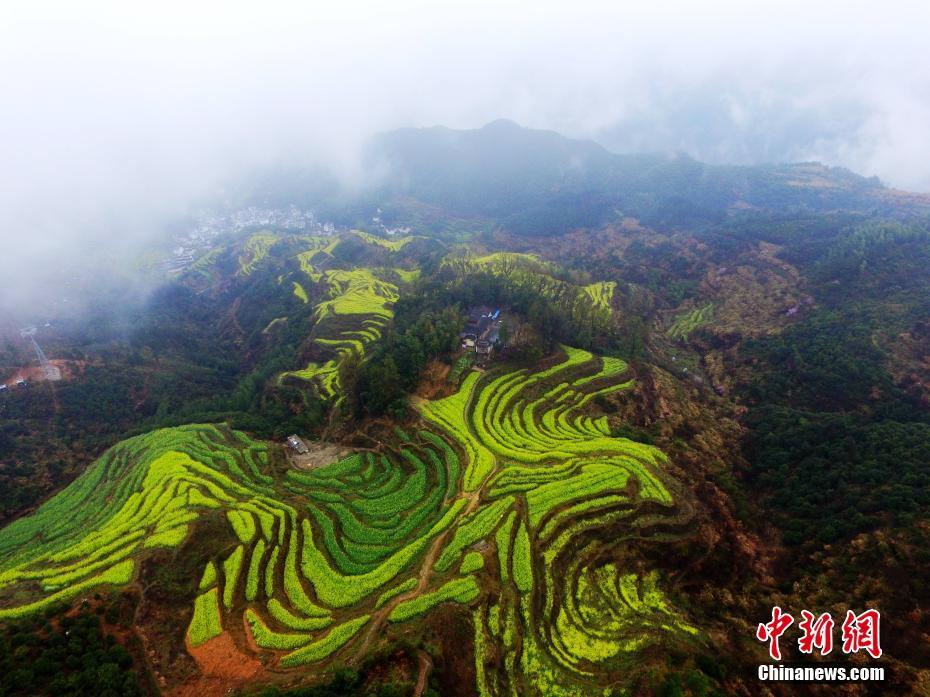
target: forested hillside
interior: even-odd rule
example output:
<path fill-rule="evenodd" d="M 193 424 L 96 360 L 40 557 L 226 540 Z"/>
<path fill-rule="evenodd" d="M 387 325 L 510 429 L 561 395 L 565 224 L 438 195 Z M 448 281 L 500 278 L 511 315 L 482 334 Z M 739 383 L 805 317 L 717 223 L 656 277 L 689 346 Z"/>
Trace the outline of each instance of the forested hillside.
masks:
<path fill-rule="evenodd" d="M 9 648 L 2 694 L 110 693 L 320 695 L 760 695 L 754 669 L 769 656 L 755 633 L 774 605 L 844 615 L 847 609 L 880 608 L 887 690 L 925 695 L 928 683 L 930 492 L 930 198 L 896 192 L 871 179 L 814 164 L 714 168 L 679 157 L 615 155 L 597 146 L 497 121 L 478 131 L 408 130 L 382 135 L 368 153 L 385 177 L 353 197 L 305 174 L 281 171 L 236 195 L 266 202 L 284 177 L 294 201 L 324 207 L 346 228 L 307 233 L 266 225 L 224 237 L 136 304 L 102 301 L 92 329 L 56 316 L 42 332 L 62 380 L 31 379 L 0 392 L 0 640 Z M 29 346 L 11 331 L 0 359 L 11 377 L 30 367 Z M 765 695 L 827 694 L 815 684 L 770 685 Z M 786 661 L 816 661 L 785 641 Z M 853 684 L 847 694 L 872 694 Z"/>

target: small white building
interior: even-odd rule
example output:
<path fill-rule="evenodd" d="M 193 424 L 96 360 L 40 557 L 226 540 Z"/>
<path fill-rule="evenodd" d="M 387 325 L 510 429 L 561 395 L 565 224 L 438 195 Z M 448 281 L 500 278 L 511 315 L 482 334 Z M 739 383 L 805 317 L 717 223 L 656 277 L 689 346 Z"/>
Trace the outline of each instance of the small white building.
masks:
<path fill-rule="evenodd" d="M 309 453 L 309 449 L 302 439 L 296 435 L 292 435 L 287 438 L 287 446 L 299 454 L 305 454 Z"/>

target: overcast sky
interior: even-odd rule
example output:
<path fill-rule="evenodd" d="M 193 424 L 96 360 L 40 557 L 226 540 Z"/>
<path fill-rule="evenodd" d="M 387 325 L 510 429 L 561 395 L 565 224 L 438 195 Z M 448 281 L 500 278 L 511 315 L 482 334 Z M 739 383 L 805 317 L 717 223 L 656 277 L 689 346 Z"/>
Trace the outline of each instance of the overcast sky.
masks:
<path fill-rule="evenodd" d="M 225 179 L 284 158 L 309 161 L 325 157 L 351 175 L 357 146 L 373 131 L 406 125 L 476 127 L 499 117 L 592 139 L 615 151 L 685 151 L 704 161 L 741 163 L 816 159 L 845 166 L 902 188 L 930 192 L 930 2 L 724 2 L 459 2 L 204 2 L 48 2 L 29 0 L 5 4 L 0 26 L 0 232 L 5 251 L 25 255 L 85 240 L 131 240 Z"/>

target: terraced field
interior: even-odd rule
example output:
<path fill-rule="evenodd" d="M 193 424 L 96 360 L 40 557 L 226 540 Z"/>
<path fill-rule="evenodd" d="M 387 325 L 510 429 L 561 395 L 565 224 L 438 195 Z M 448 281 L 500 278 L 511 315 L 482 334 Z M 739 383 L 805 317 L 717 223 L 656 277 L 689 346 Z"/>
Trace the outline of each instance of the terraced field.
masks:
<path fill-rule="evenodd" d="M 608 321 L 612 314 L 612 306 L 617 284 L 612 281 L 595 282 L 586 286 L 578 286 L 556 277 L 558 267 L 532 254 L 509 252 L 499 252 L 483 256 L 447 256 L 443 261 L 443 266 L 461 275 L 478 271 L 507 276 L 511 280 L 528 287 L 543 297 L 573 306 L 576 314 L 584 313 L 593 314 L 602 321 Z"/>
<path fill-rule="evenodd" d="M 239 258 L 239 273 L 243 275 L 248 275 L 253 272 L 267 255 L 273 246 L 279 242 L 279 236 L 271 232 L 266 231 L 252 234 L 244 243 Z"/>
<path fill-rule="evenodd" d="M 354 231 L 353 234 L 365 242 L 382 247 L 393 252 L 398 252 L 416 239 L 425 239 L 427 238 L 416 236 L 407 236 L 395 239 L 386 239 L 361 231 Z"/>
<path fill-rule="evenodd" d="M 610 282 L 603 281 L 594 283 L 584 286 L 582 290 L 591 300 L 595 307 L 604 310 L 610 311 L 617 283 L 610 280 Z"/>
<path fill-rule="evenodd" d="M 398 297 L 398 287 L 413 283 L 419 278 L 420 270 L 416 263 L 416 248 L 411 252 L 411 244 L 418 248 L 430 240 L 417 236 L 387 239 L 357 230 L 335 235 L 294 235 L 265 230 L 252 234 L 235 246 L 239 277 L 250 277 L 260 269 L 274 268 L 278 284 L 299 301 L 302 311 L 292 313 L 297 319 L 303 317 L 302 306 L 311 305 L 315 323 L 309 341 L 308 362 L 301 368 L 281 373 L 277 381 L 292 380 L 305 387 L 309 385 L 322 399 L 338 401 L 339 391 L 338 379 L 339 367 L 350 356 L 365 354 L 367 345 L 379 339 L 384 328 L 393 316 L 393 306 Z M 209 277 L 214 263 L 221 257 L 222 249 L 216 248 L 191 267 L 199 275 Z"/>
<path fill-rule="evenodd" d="M 132 584 L 142 559 L 159 548 L 178 548 L 198 533 L 198 522 L 211 517 L 229 530 L 196 580 L 186 641 L 196 647 L 226 631 L 244 651 L 256 651 L 272 672 L 358 659 L 388 634 L 411 631 L 439 604 L 454 603 L 468 608 L 474 623 L 477 682 L 482 695 L 602 695 L 606 687 L 622 684 L 632 664 L 648 646 L 689 641 L 694 630 L 664 595 L 660 576 L 623 565 L 625 545 L 635 540 L 659 543 L 685 526 L 689 514 L 663 470 L 666 457 L 654 447 L 611 436 L 607 419 L 591 413 L 594 398 L 629 387 L 625 363 L 564 346 L 564 359 L 547 369 L 470 373 L 457 393 L 443 400 L 418 402 L 421 426 L 397 432 L 395 442 L 313 471 L 272 475 L 268 447 L 226 427 L 203 425 L 161 430 L 119 443 L 67 489 L 34 514 L 0 530 L 0 619 L 22 616 L 102 588 Z"/>
<path fill-rule="evenodd" d="M 339 368 L 350 356 L 366 354 L 366 346 L 380 338 L 383 329 L 393 316 L 393 306 L 398 297 L 398 285 L 412 283 L 419 277 L 420 269 L 396 265 L 376 269 L 356 267 L 348 261 L 373 250 L 390 263 L 412 265 L 410 259 L 402 255 L 411 242 L 427 239 L 411 235 L 391 241 L 360 231 L 352 231 L 342 235 L 330 237 L 301 236 L 299 243 L 307 248 L 295 256 L 298 270 L 281 276 L 278 282 L 291 284 L 295 296 L 303 303 L 313 303 L 314 328 L 310 340 L 318 357 L 301 369 L 282 373 L 278 378 L 279 382 L 290 379 L 310 384 L 323 399 L 339 401 Z"/>
<path fill-rule="evenodd" d="M 671 338 L 682 340 L 687 339 L 689 335 L 699 327 L 709 322 L 714 317 L 714 306 L 711 302 L 690 312 L 685 312 L 675 317 L 667 333 Z"/>
<path fill-rule="evenodd" d="M 283 373 L 278 380 L 283 380 L 289 377 L 312 383 L 324 399 L 337 397 L 339 366 L 352 355 L 364 355 L 366 346 L 380 337 L 383 328 L 393 316 L 392 307 L 398 296 L 397 285 L 379 279 L 369 269 L 335 270 L 306 272 L 317 276 L 316 281 L 327 286 L 326 297 L 315 305 L 314 316 L 317 323 L 313 335 L 314 344 L 333 357 L 325 361 L 309 363 L 304 369 Z M 295 292 L 304 302 L 308 302 L 308 296 L 301 286 L 295 281 Z"/>

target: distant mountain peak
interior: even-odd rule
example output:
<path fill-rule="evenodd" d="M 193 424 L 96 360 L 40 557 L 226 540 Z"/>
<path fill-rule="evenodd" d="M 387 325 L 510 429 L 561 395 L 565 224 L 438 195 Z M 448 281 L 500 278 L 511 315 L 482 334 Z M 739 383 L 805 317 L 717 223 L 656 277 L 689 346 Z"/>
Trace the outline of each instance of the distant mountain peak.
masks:
<path fill-rule="evenodd" d="M 487 124 L 480 129 L 485 131 L 494 130 L 504 131 L 525 130 L 522 126 L 512 120 L 504 118 L 500 118 L 487 123 Z"/>
<path fill-rule="evenodd" d="M 783 211 L 788 210 L 874 212 L 896 216 L 924 215 L 930 208 L 930 201 L 912 197 L 891 196 L 875 179 L 866 179 L 847 170 L 814 163 L 737 166 L 707 165 L 686 154 L 613 154 L 594 141 L 569 138 L 551 130 L 524 127 L 509 119 L 498 119 L 473 129 L 407 128 L 380 134 L 374 139 L 369 153 L 376 166 L 392 173 L 381 192 L 385 197 L 400 196 L 438 207 L 459 216 L 490 219 L 508 230 L 533 234 L 551 234 L 603 225 L 622 215 L 635 217 L 654 227 L 687 228 L 720 223 L 736 211 Z"/>

